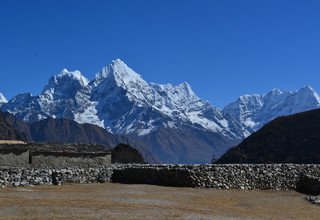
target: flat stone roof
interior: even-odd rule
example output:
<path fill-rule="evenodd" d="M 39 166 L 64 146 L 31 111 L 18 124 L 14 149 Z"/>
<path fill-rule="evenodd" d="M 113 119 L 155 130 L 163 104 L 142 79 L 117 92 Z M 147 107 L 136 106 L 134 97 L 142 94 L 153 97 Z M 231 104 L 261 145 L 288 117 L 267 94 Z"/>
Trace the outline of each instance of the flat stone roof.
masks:
<path fill-rule="evenodd" d="M 12 145 L 17 144 L 28 144 L 26 142 L 18 140 L 0 140 L 0 144 L 14 144 Z"/>

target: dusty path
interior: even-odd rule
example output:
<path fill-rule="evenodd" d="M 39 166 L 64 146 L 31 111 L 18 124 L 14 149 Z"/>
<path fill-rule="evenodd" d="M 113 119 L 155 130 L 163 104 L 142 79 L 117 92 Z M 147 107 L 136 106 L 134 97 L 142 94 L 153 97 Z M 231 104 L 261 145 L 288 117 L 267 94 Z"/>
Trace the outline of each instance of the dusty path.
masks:
<path fill-rule="evenodd" d="M 107 183 L 108 184 L 86 184 L 80 185 L 46 186 L 11 188 L 0 189 L 0 218 L 7 219 L 21 218 L 34 219 L 46 219 L 50 218 L 59 219 L 63 218 L 70 219 L 319 219 L 320 213 L 320 207 L 310 204 L 304 200 L 302 195 L 293 191 L 286 192 L 264 191 L 220 190 L 164 187 L 145 185 L 127 185 Z"/>

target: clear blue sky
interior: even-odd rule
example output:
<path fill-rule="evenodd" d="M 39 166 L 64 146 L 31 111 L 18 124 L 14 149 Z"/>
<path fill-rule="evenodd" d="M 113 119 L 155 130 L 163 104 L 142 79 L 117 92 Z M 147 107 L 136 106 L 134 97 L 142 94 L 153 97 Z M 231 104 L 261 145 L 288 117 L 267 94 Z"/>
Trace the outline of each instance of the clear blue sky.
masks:
<path fill-rule="evenodd" d="M 221 107 L 234 100 L 240 95 L 248 93 L 264 93 L 275 87 L 294 90 L 308 83 L 320 93 L 320 0 L 299 1 L 291 0 L 286 1 L 276 0 L 241 0 L 202 0 L 115 0 L 111 1 L 77 0 L 32 0 L 26 1 L 0 0 L 0 90 L 8 99 L 19 93 L 29 91 L 37 95 L 42 89 L 51 75 L 58 73 L 63 68 L 80 70 L 87 78 L 92 79 L 97 71 L 113 59 L 120 58 L 140 74 L 149 82 L 170 83 L 176 84 L 187 81 L 198 95 L 216 106 Z"/>

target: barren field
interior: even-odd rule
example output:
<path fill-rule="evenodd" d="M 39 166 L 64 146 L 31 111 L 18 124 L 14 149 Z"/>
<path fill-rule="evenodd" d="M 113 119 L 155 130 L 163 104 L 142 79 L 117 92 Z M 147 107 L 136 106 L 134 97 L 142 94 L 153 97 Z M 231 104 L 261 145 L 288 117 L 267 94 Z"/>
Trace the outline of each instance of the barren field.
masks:
<path fill-rule="evenodd" d="M 104 184 L 93 184 L 54 186 L 41 186 L 0 189 L 0 218 L 7 219 L 14 219 L 18 218 L 29 219 L 59 219 L 63 218 L 68 219 L 319 219 L 320 213 L 320 207 L 310 204 L 303 199 L 303 195 L 293 191 L 284 192 L 268 191 L 217 190 L 211 189 L 199 189 L 187 188 L 165 187 L 146 185 L 125 185 L 119 184 L 108 183 Z"/>

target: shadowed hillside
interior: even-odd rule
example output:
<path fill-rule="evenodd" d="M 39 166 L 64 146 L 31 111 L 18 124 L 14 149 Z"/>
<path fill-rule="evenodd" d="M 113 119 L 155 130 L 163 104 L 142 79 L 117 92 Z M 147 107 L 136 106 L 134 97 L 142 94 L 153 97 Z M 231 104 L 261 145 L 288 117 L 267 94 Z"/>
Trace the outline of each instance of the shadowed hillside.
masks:
<path fill-rule="evenodd" d="M 97 126 L 92 125 L 88 124 L 80 124 L 72 120 L 66 119 L 57 119 L 49 118 L 44 120 L 36 122 L 30 124 L 31 135 L 33 140 L 37 142 L 62 143 L 66 142 L 73 143 L 94 143 L 105 144 L 109 146 L 113 146 L 116 144 L 113 135 L 109 133 L 105 130 Z"/>
<path fill-rule="evenodd" d="M 29 130 L 28 129 L 28 125 L 25 123 L 15 119 L 14 116 L 11 115 L 7 113 L 0 112 L 0 140 L 21 140 L 25 141 L 29 139 L 28 137 L 29 135 L 28 134 Z"/>
<path fill-rule="evenodd" d="M 318 109 L 283 117 L 280 117 L 272 121 L 263 127 L 258 131 L 247 138 L 239 145 L 231 149 L 216 162 L 219 163 L 320 163 L 320 110 Z"/>

